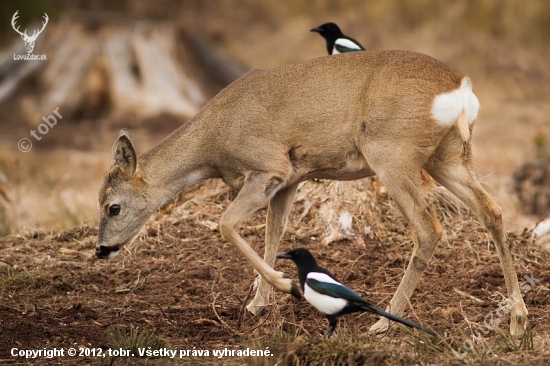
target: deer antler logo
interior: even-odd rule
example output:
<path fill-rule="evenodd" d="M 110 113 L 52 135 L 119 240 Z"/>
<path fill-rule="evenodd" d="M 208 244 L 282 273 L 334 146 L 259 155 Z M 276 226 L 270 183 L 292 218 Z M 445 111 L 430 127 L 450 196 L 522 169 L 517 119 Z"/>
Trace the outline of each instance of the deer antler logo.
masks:
<path fill-rule="evenodd" d="M 42 29 L 37 32 L 37 30 L 34 30 L 32 36 L 28 36 L 26 33 L 27 29 L 23 32 L 19 31 L 19 25 L 16 29 L 16 20 L 19 16 L 18 15 L 18 11 L 16 11 L 12 18 L 11 24 L 13 28 L 16 32 L 20 34 L 24 41 L 27 53 L 31 54 L 34 48 L 35 42 L 39 34 L 43 31 L 47 24 L 49 19 L 46 12 L 44 16 L 45 22 L 44 21 Z"/>

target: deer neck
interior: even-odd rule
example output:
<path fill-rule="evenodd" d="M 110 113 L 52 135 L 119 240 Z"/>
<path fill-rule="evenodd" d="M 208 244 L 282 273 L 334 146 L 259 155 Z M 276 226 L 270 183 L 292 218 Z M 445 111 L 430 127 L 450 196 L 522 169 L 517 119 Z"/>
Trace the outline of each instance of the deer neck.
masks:
<path fill-rule="evenodd" d="M 208 153 L 208 147 L 205 148 L 204 139 L 200 127 L 190 121 L 175 131 L 150 150 L 138 158 L 138 164 L 151 194 L 162 206 L 174 197 L 182 190 L 196 183 L 205 179 L 217 177 L 217 171 L 207 163 L 205 158 Z"/>

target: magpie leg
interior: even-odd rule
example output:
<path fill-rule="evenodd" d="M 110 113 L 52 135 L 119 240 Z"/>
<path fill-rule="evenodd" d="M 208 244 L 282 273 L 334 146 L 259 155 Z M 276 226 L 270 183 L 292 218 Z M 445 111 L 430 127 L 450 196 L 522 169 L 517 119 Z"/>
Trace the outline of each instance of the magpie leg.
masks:
<path fill-rule="evenodd" d="M 480 219 L 491 234 L 494 241 L 503 271 L 508 294 L 512 303 L 511 314 L 510 333 L 514 336 L 521 336 L 527 324 L 528 312 L 522 297 L 514 264 L 509 245 L 507 244 L 502 219 L 501 209 L 482 187 L 476 178 L 470 157 L 470 145 L 466 146 L 464 155 L 451 149 L 451 145 L 445 139 L 442 143 L 442 155 L 444 159 L 437 160 L 435 164 L 428 170 L 435 180 L 447 188 L 469 207 Z"/>
<path fill-rule="evenodd" d="M 267 214 L 266 225 L 265 247 L 264 258 L 265 263 L 273 268 L 275 261 L 279 242 L 284 232 L 288 216 L 290 212 L 297 188 L 297 183 L 288 187 L 282 189 L 276 193 L 269 203 Z M 260 275 L 256 280 L 256 294 L 253 300 L 247 305 L 247 309 L 254 314 L 268 304 L 270 295 L 272 288 Z"/>
<path fill-rule="evenodd" d="M 327 316 L 327 318 L 329 322 L 329 326 L 324 336 L 324 338 L 330 338 L 330 337 L 335 329 L 338 321 L 338 318 L 334 316 Z"/>

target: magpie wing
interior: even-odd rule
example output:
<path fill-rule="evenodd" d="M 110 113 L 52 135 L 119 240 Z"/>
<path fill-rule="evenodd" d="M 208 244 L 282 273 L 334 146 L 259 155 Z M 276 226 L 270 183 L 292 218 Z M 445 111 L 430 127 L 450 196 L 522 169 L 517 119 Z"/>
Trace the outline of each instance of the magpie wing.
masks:
<path fill-rule="evenodd" d="M 369 305 L 372 306 L 371 304 L 360 296 L 350 289 L 340 284 L 331 283 L 319 281 L 315 279 L 311 278 L 307 278 L 306 283 L 311 289 L 319 293 L 335 298 L 339 298 L 347 300 L 351 302 Z"/>
<path fill-rule="evenodd" d="M 342 53 L 351 52 L 361 51 L 365 50 L 358 42 L 350 38 L 340 38 L 335 41 L 335 45 L 334 46 L 338 52 Z"/>
<path fill-rule="evenodd" d="M 341 53 L 354 52 L 360 51 L 363 50 L 358 48 L 354 48 L 343 46 L 343 45 L 335 44 L 335 47 L 337 51 Z"/>

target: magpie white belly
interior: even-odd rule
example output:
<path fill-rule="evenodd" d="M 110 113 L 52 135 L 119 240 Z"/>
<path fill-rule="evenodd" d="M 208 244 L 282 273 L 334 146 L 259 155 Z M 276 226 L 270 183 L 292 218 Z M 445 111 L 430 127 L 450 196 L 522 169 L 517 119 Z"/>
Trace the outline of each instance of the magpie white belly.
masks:
<path fill-rule="evenodd" d="M 347 300 L 339 298 L 334 298 L 327 295 L 322 294 L 318 293 L 313 290 L 305 283 L 304 296 L 305 298 L 310 304 L 323 313 L 329 315 L 335 314 L 341 311 L 347 304 Z"/>

